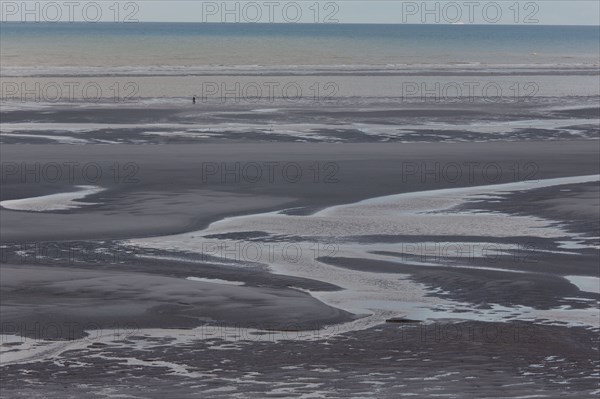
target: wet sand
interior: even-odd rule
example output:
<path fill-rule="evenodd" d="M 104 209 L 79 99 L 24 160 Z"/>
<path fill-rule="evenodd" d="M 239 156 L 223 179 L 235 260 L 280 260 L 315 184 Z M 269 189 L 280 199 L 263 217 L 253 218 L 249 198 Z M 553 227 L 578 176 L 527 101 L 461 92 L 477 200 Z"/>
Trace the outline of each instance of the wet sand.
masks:
<path fill-rule="evenodd" d="M 210 144 L 151 146 L 2 145 L 1 154 L 4 163 L 2 201 L 72 190 L 75 185 L 95 184 L 107 190 L 82 200 L 97 204 L 64 212 L 40 213 L 22 212 L 0 209 L 3 222 L 0 231 L 3 241 L 106 239 L 158 236 L 197 230 L 223 217 L 289 208 L 308 208 L 312 211 L 335 205 L 386 195 L 435 189 L 485 185 L 524 180 L 598 174 L 597 145 L 584 141 L 552 142 L 361 144 L 296 144 L 272 143 L 250 144 Z M 75 164 L 71 178 L 66 166 L 60 166 L 63 178 L 51 182 L 45 179 L 40 165 L 67 163 Z M 86 174 L 82 169 L 88 165 L 93 165 Z M 96 169 L 102 175 L 96 181 Z M 27 175 L 26 168 L 35 169 Z M 115 167 L 121 174 L 115 177 Z M 125 169 L 129 162 L 132 169 Z"/>
<path fill-rule="evenodd" d="M 75 267 L 51 267 L 22 265 L 4 265 L 0 271 L 2 282 L 2 333 L 23 335 L 33 339 L 74 340 L 86 336 L 88 330 L 108 330 L 115 326 L 143 328 L 191 328 L 207 323 L 219 322 L 244 328 L 288 330 L 318 330 L 326 324 L 333 324 L 351 320 L 351 314 L 325 305 L 303 292 L 288 288 L 251 287 L 237 286 L 141 273 L 121 272 L 105 270 L 88 270 Z"/>
<path fill-rule="evenodd" d="M 515 323 L 439 322 L 427 325 L 387 324 L 376 328 L 309 342 L 296 339 L 292 332 L 288 340 L 278 341 L 271 340 L 259 341 L 256 337 L 227 335 L 224 330 L 192 332 L 186 341 L 173 331 L 147 335 L 140 331 L 124 330 L 121 337 L 92 338 L 82 342 L 67 342 L 53 350 L 47 349 L 55 357 L 41 356 L 30 363 L 3 366 L 3 396 L 37 398 L 50 397 L 73 398 L 79 397 L 102 398 L 120 394 L 136 398 L 161 398 L 166 389 L 176 398 L 214 397 L 219 398 L 246 398 L 318 396 L 334 398 L 358 397 L 397 398 L 405 396 L 432 398 L 441 396 L 471 398 L 543 397 L 597 398 L 597 349 L 598 335 L 582 328 L 542 326 L 532 323 Z M 15 350 L 31 343 L 17 341 L 11 346 Z M 29 381 L 43 381 L 43 387 L 32 385 Z"/>
<path fill-rule="evenodd" d="M 175 398 L 474 398 L 598 398 L 600 369 L 600 210 L 600 117 L 597 30 L 589 27 L 507 27 L 346 25 L 331 24 L 292 25 L 268 24 L 224 25 L 102 24 L 14 24 L 2 25 L 2 93 L 0 115 L 0 398 Z M 326 3 L 323 11 L 309 7 L 327 21 L 334 16 Z"/>
<path fill-rule="evenodd" d="M 107 102 L 97 104 L 81 102 L 63 103 L 41 103 L 24 110 L 21 103 L 6 103 L 0 112 L 3 122 L 0 132 L 0 142 L 4 144 L 120 144 L 293 143 L 410 143 L 439 142 L 456 143 L 502 141 L 597 140 L 600 116 L 597 98 L 593 95 L 570 98 L 561 97 L 503 98 L 409 98 L 397 97 L 401 92 L 395 92 L 393 96 L 385 97 L 381 94 L 362 97 L 357 96 L 316 99 L 305 98 L 292 102 L 279 98 L 256 101 L 221 101 L 215 98 L 192 105 L 188 99 L 176 98 L 164 99 L 160 102 L 150 99 L 114 104 Z"/>
<path fill-rule="evenodd" d="M 445 266 L 416 267 L 405 253 L 386 253 L 400 263 L 318 256 L 313 260 L 338 266 L 337 270 L 381 273 L 424 288 L 431 305 L 455 300 L 471 308 L 458 311 L 428 311 L 414 324 L 369 326 L 362 314 L 352 314 L 317 299 L 340 292 L 339 286 L 312 278 L 272 273 L 266 262 L 226 257 L 221 254 L 129 246 L 130 239 L 153 238 L 198 231 L 223 218 L 281 210 L 290 215 L 312 215 L 326 208 L 390 194 L 599 174 L 598 149 L 587 140 L 553 142 L 314 144 L 307 143 L 209 144 L 127 146 L 1 145 L 2 166 L 58 162 L 95 163 L 106 173 L 93 183 L 81 175 L 49 182 L 4 169 L 1 200 L 13 200 L 72 191 L 74 186 L 92 184 L 105 190 L 79 200 L 80 207 L 46 212 L 31 212 L 0 209 L 3 252 L 1 269 L 2 316 L 3 396 L 28 397 L 127 394 L 136 397 L 161 397 L 166 387 L 178 397 L 256 397 L 273 396 L 294 397 L 310 393 L 340 397 L 368 395 L 391 399 L 408 393 L 423 396 L 445 394 L 463 397 L 511 397 L 534 393 L 551 398 L 557 391 L 568 397 L 593 397 L 597 349 L 595 330 L 542 319 L 523 321 L 520 306 L 550 311 L 562 307 L 581 312 L 598 302 L 598 294 L 582 291 L 564 276 L 596 276 L 597 249 L 579 248 L 563 251 L 555 241 L 562 238 L 498 237 L 491 240 L 498 244 L 534 243 L 533 247 L 572 253 L 525 253 L 526 263 L 500 257 L 492 264 L 478 259 L 464 267 L 463 260 L 448 258 Z M 597 236 L 598 227 L 589 221 L 596 216 L 597 182 L 512 192 L 466 204 L 469 211 L 488 211 L 545 218 L 564 227 L 567 235 Z M 236 161 L 242 165 L 295 164 L 304 174 L 295 184 L 287 174 L 252 181 L 252 176 L 207 173 L 206 166 L 235 168 Z M 481 236 L 380 236 L 329 237 L 340 245 L 371 242 L 482 241 Z M 318 237 L 273 236 L 261 231 L 237 231 L 226 238 L 242 242 L 271 243 L 310 240 Z M 497 322 L 463 321 L 475 314 L 490 312 L 489 304 L 505 306 L 517 315 L 502 320 L 502 310 L 496 313 Z M 134 163 L 132 181 L 115 178 L 110 166 Z M 312 339 L 268 340 L 275 330 L 278 334 L 313 334 Z M 442 171 L 449 165 L 461 165 L 464 174 L 458 179 Z M 44 383 L 44 391 L 16 377 L 26 372 L 30 381 Z M 457 328 L 464 329 L 467 339 L 447 340 Z M 445 328 L 446 339 L 434 339 L 436 325 Z M 234 284 L 187 280 L 188 277 L 223 280 Z M 500 341 L 489 338 L 499 330 L 508 334 Z M 72 254 L 80 245 L 90 250 L 86 255 Z M 489 171 L 492 164 L 503 172 L 499 177 Z M 388 316 L 405 317 L 400 308 Z M 203 328 L 218 329 L 208 338 Z M 314 179 L 315 164 L 322 172 Z M 207 236 L 217 242 L 225 236 Z M 107 373 L 90 373 L 100 367 Z"/>

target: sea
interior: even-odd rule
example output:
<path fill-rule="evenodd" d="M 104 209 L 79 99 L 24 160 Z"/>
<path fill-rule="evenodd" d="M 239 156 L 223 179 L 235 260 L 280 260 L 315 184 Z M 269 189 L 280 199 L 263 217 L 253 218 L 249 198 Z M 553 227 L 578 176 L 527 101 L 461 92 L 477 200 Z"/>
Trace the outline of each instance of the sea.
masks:
<path fill-rule="evenodd" d="M 225 66 L 265 72 L 306 70 L 312 67 L 323 68 L 333 72 L 346 70 L 421 71 L 431 68 L 469 69 L 520 68 L 598 70 L 600 54 L 600 27 L 594 26 L 478 25 L 295 24 L 172 23 L 34 23 L 0 22 L 2 67 L 4 77 L 59 73 L 79 74 L 88 73 L 153 75 L 157 73 L 178 75 L 218 71 Z"/>
<path fill-rule="evenodd" d="M 198 121 L 195 114 L 191 116 L 205 130 L 207 124 L 227 122 L 226 131 L 237 130 L 240 116 L 218 114 L 229 106 L 237 113 L 240 105 L 263 114 L 262 124 L 274 124 L 273 111 L 284 114 L 286 122 L 298 124 L 293 114 L 300 105 L 311 107 L 301 118 L 304 124 L 315 121 L 311 109 L 335 106 L 349 113 L 363 109 L 395 109 L 412 101 L 425 104 L 436 102 L 483 103 L 487 112 L 490 108 L 486 102 L 514 104 L 519 111 L 522 104 L 538 104 L 543 113 L 549 107 L 594 107 L 600 99 L 600 30 L 599 26 L 367 24 L 193 23 L 66 23 L 0 22 L 1 100 L 4 111 L 35 108 L 41 106 L 105 105 L 119 108 L 125 103 L 162 108 L 192 105 L 193 99 L 202 104 L 216 104 L 214 119 Z M 388 130 L 399 122 L 395 120 L 378 120 L 377 129 Z M 537 110 L 528 123 L 554 130 L 554 126 L 539 122 L 540 116 Z M 295 126 L 284 125 L 277 132 L 298 132 Z M 25 129 L 4 124 L 2 132 Z M 36 122 L 34 117 L 14 122 Z M 430 118 L 427 123 L 447 124 Z M 326 120 L 325 125 L 343 122 Z M 363 130 L 375 129 L 370 123 Z M 403 121 L 421 125 L 422 121 Z M 248 122 L 257 123 L 254 116 Z M 476 121 L 460 120 L 472 124 Z"/>

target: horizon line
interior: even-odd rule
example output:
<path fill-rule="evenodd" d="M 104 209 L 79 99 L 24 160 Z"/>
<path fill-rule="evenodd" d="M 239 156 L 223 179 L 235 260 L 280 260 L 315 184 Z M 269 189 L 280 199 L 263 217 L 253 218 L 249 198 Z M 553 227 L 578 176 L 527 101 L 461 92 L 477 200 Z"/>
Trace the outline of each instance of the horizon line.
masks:
<path fill-rule="evenodd" d="M 600 28 L 600 24 L 527 24 L 520 23 L 506 24 L 474 23 L 400 23 L 378 22 L 340 22 L 330 23 L 308 22 L 297 22 L 293 23 L 289 22 L 212 22 L 190 21 L 133 21 L 129 22 L 109 21 L 54 21 L 0 21 L 0 25 L 9 23 L 12 24 L 46 24 L 50 25 L 67 24 L 88 24 L 92 25 L 101 24 L 132 25 L 149 23 L 158 24 L 191 24 L 214 25 L 288 25 L 292 26 L 303 25 L 324 25 L 328 26 L 351 25 L 378 25 L 401 26 L 508 26 L 512 27 L 517 26 L 527 27 L 542 26 L 546 27 L 551 26 L 596 27 Z"/>

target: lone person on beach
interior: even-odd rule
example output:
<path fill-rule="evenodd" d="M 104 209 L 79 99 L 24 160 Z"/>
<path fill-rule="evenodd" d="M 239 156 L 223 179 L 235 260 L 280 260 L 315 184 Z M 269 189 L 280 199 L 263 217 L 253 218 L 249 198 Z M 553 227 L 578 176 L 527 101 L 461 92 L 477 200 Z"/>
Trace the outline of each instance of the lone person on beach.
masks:
<path fill-rule="evenodd" d="M 193 102 L 194 105 L 196 102 L 196 98 L 194 95 L 192 100 Z"/>

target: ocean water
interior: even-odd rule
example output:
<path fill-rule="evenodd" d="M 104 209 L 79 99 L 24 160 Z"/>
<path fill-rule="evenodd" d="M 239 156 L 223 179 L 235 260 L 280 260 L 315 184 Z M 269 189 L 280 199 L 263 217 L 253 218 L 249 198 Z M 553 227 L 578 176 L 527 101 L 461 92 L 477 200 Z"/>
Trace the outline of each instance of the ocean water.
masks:
<path fill-rule="evenodd" d="M 185 74 L 203 71 L 218 71 L 224 66 L 251 69 L 269 66 L 277 70 L 293 71 L 320 67 L 335 71 L 357 68 L 387 70 L 442 68 L 476 68 L 529 67 L 598 69 L 600 29 L 592 26 L 424 25 L 312 24 L 215 24 L 171 23 L 14 23 L 0 23 L 3 76 L 25 76 L 33 74 L 76 73 L 86 67 L 97 73 L 112 69 L 113 73 L 159 74 Z"/>
<path fill-rule="evenodd" d="M 193 95 L 213 101 L 228 97 L 227 104 L 262 104 L 263 109 L 300 104 L 288 99 L 298 98 L 311 104 L 327 104 L 353 98 L 356 105 L 375 98 L 393 101 L 410 97 L 420 101 L 433 93 L 436 98 L 462 98 L 469 102 L 486 97 L 497 97 L 510 102 L 542 98 L 595 97 L 600 95 L 600 28 L 591 26 L 424 25 L 310 24 L 103 23 L 0 23 L 0 48 L 2 75 L 2 102 L 7 106 L 44 103 L 71 102 L 72 98 L 95 104 L 97 96 L 106 102 L 188 102 Z"/>

